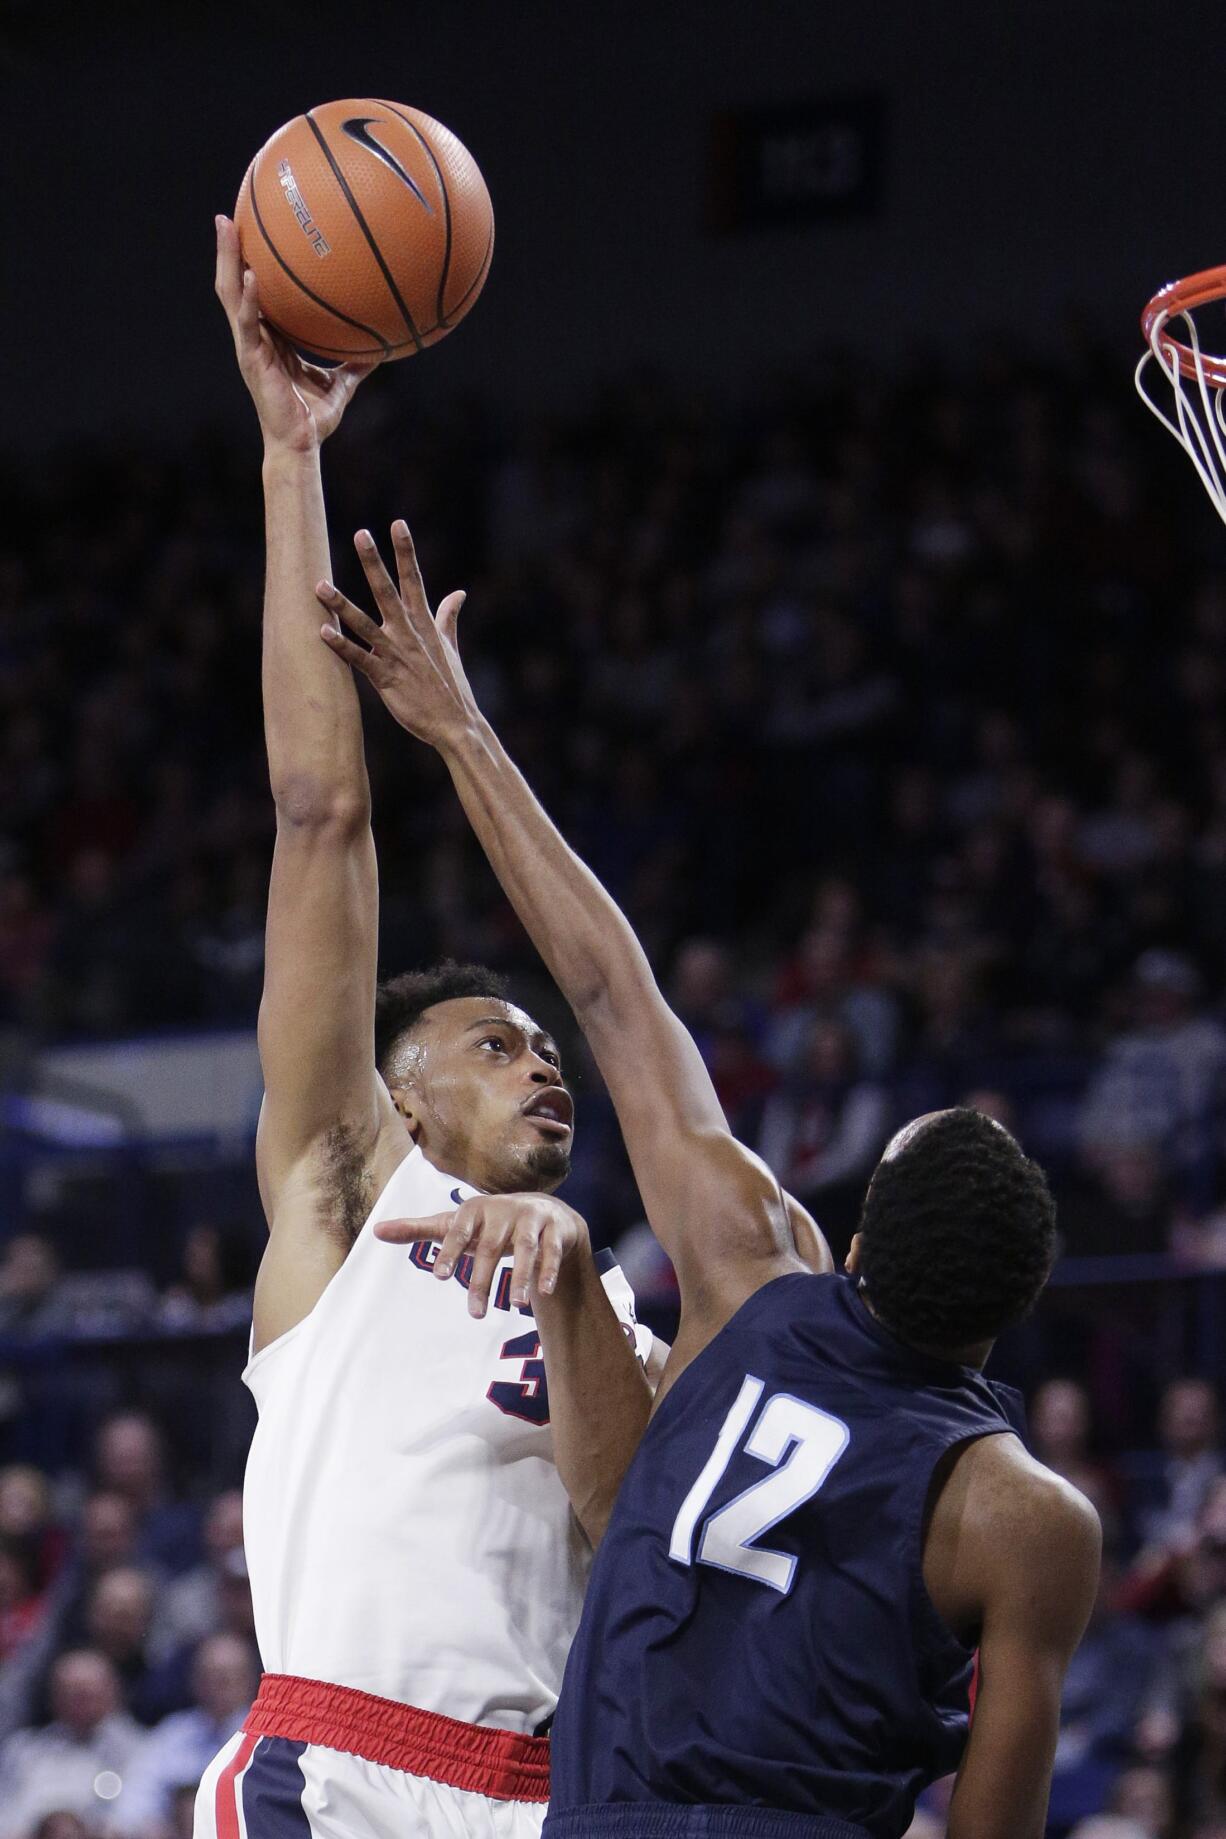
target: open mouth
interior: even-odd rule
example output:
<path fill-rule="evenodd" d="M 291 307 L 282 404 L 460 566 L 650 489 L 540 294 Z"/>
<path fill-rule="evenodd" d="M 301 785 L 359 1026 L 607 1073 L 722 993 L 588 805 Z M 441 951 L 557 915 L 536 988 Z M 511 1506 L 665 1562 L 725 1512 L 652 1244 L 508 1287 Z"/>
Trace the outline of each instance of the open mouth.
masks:
<path fill-rule="evenodd" d="M 523 1108 L 523 1114 L 534 1122 L 552 1131 L 569 1134 L 573 1127 L 574 1105 L 569 1093 L 560 1087 L 549 1087 L 534 1095 Z"/>

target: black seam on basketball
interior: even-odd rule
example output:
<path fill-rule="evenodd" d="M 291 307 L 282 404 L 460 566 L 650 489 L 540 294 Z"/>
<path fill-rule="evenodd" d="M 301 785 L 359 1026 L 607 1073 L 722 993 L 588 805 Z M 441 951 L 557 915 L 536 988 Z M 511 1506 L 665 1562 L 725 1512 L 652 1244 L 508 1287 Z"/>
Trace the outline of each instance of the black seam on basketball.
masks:
<path fill-rule="evenodd" d="M 494 241 L 494 227 L 492 221 L 486 251 L 481 264 L 473 281 L 456 302 L 446 320 L 440 321 L 440 324 L 454 323 L 456 317 L 465 303 L 480 287 L 488 274 L 492 258 L 492 252 Z"/>
<path fill-rule="evenodd" d="M 423 340 L 429 339 L 437 331 L 451 329 L 465 303 L 482 285 L 490 267 L 494 237 L 493 224 L 490 233 L 485 256 L 475 278 L 457 302 L 445 320 L 441 320 L 420 334 Z"/>
<path fill-rule="evenodd" d="M 432 147 L 413 122 L 395 105 L 388 102 L 381 102 L 380 106 L 386 107 L 412 131 L 425 151 L 434 169 L 443 202 L 445 230 L 445 248 L 436 304 L 437 321 L 435 329 L 445 323 L 445 293 L 452 253 L 452 217 L 448 192 L 441 168 Z"/>
<path fill-rule="evenodd" d="M 316 293 L 297 275 L 277 248 L 267 230 L 260 211 L 256 194 L 256 176 L 253 172 L 250 193 L 253 217 L 268 249 L 286 275 L 316 304 L 344 323 L 360 331 L 373 340 L 385 357 L 394 348 L 376 330 L 349 316 Z M 336 348 L 316 346 L 322 350 L 340 350 Z"/>
<path fill-rule="evenodd" d="M 492 255 L 493 229 L 482 264 L 473 282 L 457 302 L 447 319 L 438 321 L 420 334 L 423 341 L 429 340 L 437 332 L 452 329 L 466 301 L 481 287 L 488 272 Z"/>
<path fill-rule="evenodd" d="M 421 347 L 420 336 L 410 313 L 339 164 L 336 160 L 312 114 L 308 110 L 305 119 L 323 152 L 364 236 L 419 351 Z"/>

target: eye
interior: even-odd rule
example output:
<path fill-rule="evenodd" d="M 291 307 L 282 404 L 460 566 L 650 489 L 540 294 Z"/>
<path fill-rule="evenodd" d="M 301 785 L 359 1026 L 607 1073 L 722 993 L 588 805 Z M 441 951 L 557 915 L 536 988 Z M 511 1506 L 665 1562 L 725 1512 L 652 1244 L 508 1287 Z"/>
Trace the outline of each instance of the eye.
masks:
<path fill-rule="evenodd" d="M 547 1049 L 541 1049 L 537 1056 L 556 1069 L 560 1070 L 560 1057 L 555 1051 Z"/>
<path fill-rule="evenodd" d="M 490 1036 L 482 1039 L 478 1044 L 480 1048 L 493 1047 L 501 1052 L 505 1051 L 505 1042 L 503 1038 L 498 1036 Z"/>

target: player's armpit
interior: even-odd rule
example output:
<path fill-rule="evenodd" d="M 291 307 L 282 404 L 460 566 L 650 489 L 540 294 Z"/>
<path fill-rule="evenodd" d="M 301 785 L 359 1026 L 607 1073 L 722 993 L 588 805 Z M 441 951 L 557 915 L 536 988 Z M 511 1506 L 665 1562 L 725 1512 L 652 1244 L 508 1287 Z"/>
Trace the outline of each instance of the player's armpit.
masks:
<path fill-rule="evenodd" d="M 1088 1623 L 1098 1583 L 1101 1532 L 1095 1510 L 1078 1492 L 1024 1456 L 995 1460 L 1002 1452 L 993 1450 L 966 1492 L 959 1569 L 982 1605 L 978 1687 L 970 1736 L 950 1808 L 947 1839 L 1042 1839 L 1059 1727 L 1060 1700 L 1065 1671 Z M 992 1438 L 988 1444 L 1006 1445 L 1013 1440 Z"/>

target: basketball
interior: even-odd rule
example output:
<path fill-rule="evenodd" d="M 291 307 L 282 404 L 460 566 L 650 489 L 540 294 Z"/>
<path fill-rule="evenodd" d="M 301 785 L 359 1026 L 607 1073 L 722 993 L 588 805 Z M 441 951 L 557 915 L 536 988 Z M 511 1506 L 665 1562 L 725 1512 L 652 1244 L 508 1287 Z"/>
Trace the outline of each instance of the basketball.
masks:
<path fill-rule="evenodd" d="M 261 313 L 300 352 L 332 364 L 352 359 L 405 357 L 439 341 L 463 319 L 481 293 L 492 258 L 494 231 L 491 199 L 475 160 L 455 135 L 427 114 L 403 105 L 366 98 L 335 101 L 309 110 L 280 127 L 255 156 L 244 178 L 234 214 L 244 260 L 257 274 Z"/>

